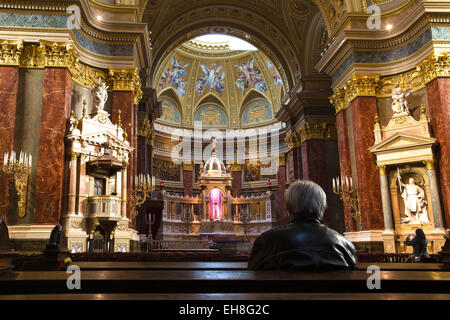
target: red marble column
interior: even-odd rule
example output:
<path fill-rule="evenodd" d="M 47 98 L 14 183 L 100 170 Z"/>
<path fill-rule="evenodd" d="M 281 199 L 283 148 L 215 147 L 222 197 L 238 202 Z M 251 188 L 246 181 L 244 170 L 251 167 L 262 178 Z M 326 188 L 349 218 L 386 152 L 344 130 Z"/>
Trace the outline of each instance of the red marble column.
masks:
<path fill-rule="evenodd" d="M 314 182 L 320 185 L 327 195 L 327 199 L 329 199 L 331 195 L 328 189 L 328 182 L 326 162 L 326 158 L 324 147 L 324 140 L 308 140 L 303 142 L 301 147 L 302 157 L 302 178 L 305 180 L 309 180 Z M 330 212 L 328 208 L 324 214 L 323 221 L 326 225 L 331 226 L 331 221 Z"/>
<path fill-rule="evenodd" d="M 0 114 L 0 151 L 1 161 L 3 161 L 3 156 L 6 151 L 10 153 L 13 149 L 14 143 L 14 136 L 17 100 L 19 73 L 18 67 L 0 66 L 0 99 L 2 106 Z M 7 180 L 0 172 L 0 216 L 7 222 L 8 201 L 9 197 Z"/>
<path fill-rule="evenodd" d="M 440 151 L 438 155 L 441 190 L 446 222 L 448 227 L 450 220 L 450 88 L 450 78 L 438 78 L 427 84 L 427 93 L 429 108 L 430 119 L 435 138 L 437 139 L 440 147 Z"/>
<path fill-rule="evenodd" d="M 375 138 L 373 132 L 375 114 L 377 113 L 376 97 L 357 97 L 351 103 L 351 108 L 353 124 L 353 130 L 355 154 L 355 160 L 358 182 L 358 194 L 361 212 L 361 220 L 362 230 L 380 230 L 384 229 L 384 225 L 381 196 L 379 177 L 374 156 L 368 149 L 374 145 Z"/>
<path fill-rule="evenodd" d="M 348 130 L 346 114 L 346 110 L 340 110 L 336 115 L 336 122 L 338 145 L 339 154 L 340 174 L 342 176 L 346 176 L 351 177 L 352 175 L 351 165 L 350 150 L 348 136 Z M 344 209 L 345 229 L 346 232 L 357 231 L 355 220 L 351 217 L 351 208 L 344 205 Z"/>
<path fill-rule="evenodd" d="M 286 206 L 285 189 L 286 191 L 286 165 L 284 164 L 278 167 L 277 177 L 278 191 L 277 208 L 278 206 L 278 223 L 281 225 L 285 225 L 289 223 L 289 217 Z"/>
<path fill-rule="evenodd" d="M 70 72 L 65 68 L 46 68 L 44 78 L 39 144 L 35 196 L 34 224 L 58 224 L 61 212 L 61 208 L 63 195 L 63 189 L 65 144 L 64 142 L 66 125 L 66 121 L 69 116 L 71 104 L 71 94 L 72 82 Z"/>
<path fill-rule="evenodd" d="M 193 171 L 191 170 L 183 170 L 183 179 L 184 195 L 187 196 L 193 196 Z"/>
<path fill-rule="evenodd" d="M 131 147 L 135 148 L 133 152 L 130 153 L 129 166 L 127 170 L 127 217 L 131 220 L 132 206 L 131 208 L 132 189 L 134 185 L 134 177 L 138 174 L 137 169 L 137 107 L 134 103 L 134 93 L 131 91 L 114 91 L 112 94 L 113 105 L 112 110 L 112 122 L 116 124 L 118 120 L 118 111 L 121 110 L 121 119 L 122 127 L 127 133 L 129 142 Z M 135 225 L 135 221 L 131 221 L 129 226 L 134 227 Z"/>
<path fill-rule="evenodd" d="M 232 196 L 235 197 L 240 197 L 242 193 L 242 183 L 241 179 L 242 175 L 242 171 L 233 171 L 233 169 L 231 173 L 232 175 Z"/>
<path fill-rule="evenodd" d="M 294 177 L 297 181 L 297 179 L 302 179 L 302 160 L 301 147 L 295 147 L 292 149 L 294 164 Z"/>

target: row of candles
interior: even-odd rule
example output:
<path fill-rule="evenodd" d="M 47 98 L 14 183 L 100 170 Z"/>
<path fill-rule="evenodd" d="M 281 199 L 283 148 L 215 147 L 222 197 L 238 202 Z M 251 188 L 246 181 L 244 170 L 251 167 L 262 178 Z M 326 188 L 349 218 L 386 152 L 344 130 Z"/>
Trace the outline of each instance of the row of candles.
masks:
<path fill-rule="evenodd" d="M 4 166 L 13 166 L 18 164 L 27 167 L 31 167 L 32 165 L 32 155 L 26 153 L 22 151 L 20 152 L 18 162 L 17 160 L 17 156 L 15 151 L 12 151 L 10 155 L 9 152 L 5 152 L 4 155 L 4 160 L 3 162 Z"/>
<path fill-rule="evenodd" d="M 135 177 L 135 181 L 137 185 L 144 185 L 148 186 L 155 187 L 156 179 L 148 174 L 140 174 Z"/>
<path fill-rule="evenodd" d="M 335 190 L 343 188 L 349 189 L 353 189 L 353 184 L 352 177 L 350 177 L 344 176 L 346 177 L 341 176 L 332 179 L 333 185 L 333 190 Z"/>

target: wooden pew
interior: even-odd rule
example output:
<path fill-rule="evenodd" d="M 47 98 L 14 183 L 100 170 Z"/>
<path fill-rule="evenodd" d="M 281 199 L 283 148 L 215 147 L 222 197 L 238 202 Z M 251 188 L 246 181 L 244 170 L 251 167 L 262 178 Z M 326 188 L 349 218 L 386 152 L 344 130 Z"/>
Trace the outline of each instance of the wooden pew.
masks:
<path fill-rule="evenodd" d="M 129 294 L 252 294 L 256 293 L 275 294 L 290 294 L 323 293 L 331 294 L 350 293 L 421 293 L 448 294 L 450 290 L 450 273 L 441 271 L 381 271 L 381 290 L 368 290 L 367 285 L 367 280 L 369 276 L 365 271 L 302 272 L 296 271 L 258 271 L 236 270 L 98 270 L 98 271 L 81 271 L 81 290 L 68 290 L 66 282 L 70 275 L 63 271 L 46 271 L 12 272 L 0 275 L 0 295 L 41 294 Z"/>
<path fill-rule="evenodd" d="M 125 262 L 103 261 L 89 261 L 87 262 L 73 262 L 73 264 L 79 266 L 83 270 L 166 270 L 247 270 L 247 262 L 170 262 Z M 366 270 L 368 266 L 373 265 L 379 266 L 381 270 L 426 271 L 450 271 L 450 269 L 444 269 L 444 264 L 418 263 L 359 263 L 359 270 Z"/>

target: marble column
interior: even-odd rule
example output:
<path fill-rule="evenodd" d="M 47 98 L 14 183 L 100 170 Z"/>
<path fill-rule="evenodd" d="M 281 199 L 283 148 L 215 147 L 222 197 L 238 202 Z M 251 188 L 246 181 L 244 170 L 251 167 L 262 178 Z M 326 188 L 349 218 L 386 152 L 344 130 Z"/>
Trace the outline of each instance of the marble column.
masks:
<path fill-rule="evenodd" d="M 294 178 L 295 180 L 302 179 L 302 155 L 301 146 L 294 146 L 291 151 L 293 155 L 294 171 Z"/>
<path fill-rule="evenodd" d="M 77 172 L 78 154 L 75 153 L 71 155 L 69 180 L 68 201 L 68 208 L 67 215 L 76 214 L 77 184 Z"/>
<path fill-rule="evenodd" d="M 348 136 L 348 130 L 346 114 L 346 110 L 344 109 L 339 111 L 336 115 L 336 124 L 338 145 L 339 159 L 340 175 L 343 176 L 352 177 L 350 150 Z M 357 231 L 357 225 L 356 221 L 352 217 L 352 210 L 348 205 L 343 205 L 344 210 L 345 230 L 346 232 L 350 232 Z"/>
<path fill-rule="evenodd" d="M 17 102 L 17 98 L 19 75 L 19 71 L 18 67 L 0 66 L 0 99 L 2 106 L 0 114 L 0 155 L 2 160 L 5 152 L 12 152 L 14 145 L 14 137 Z M 0 217 L 7 221 L 8 204 L 9 200 L 8 185 L 8 180 L 0 172 Z"/>
<path fill-rule="evenodd" d="M 381 197 L 382 203 L 383 212 L 384 226 L 385 231 L 394 231 L 393 224 L 393 219 L 391 203 L 389 184 L 388 179 L 386 173 L 386 166 L 378 166 L 380 178 Z"/>
<path fill-rule="evenodd" d="M 436 161 L 432 160 L 430 161 L 423 161 L 426 165 L 430 191 L 431 201 L 431 205 L 434 221 L 435 229 L 440 230 L 444 230 L 444 225 L 442 212 L 440 199 L 439 195 L 439 191 L 436 174 L 434 163 Z"/>
<path fill-rule="evenodd" d="M 35 206 L 34 223 L 39 224 L 55 224 L 59 223 L 63 192 L 65 142 L 66 120 L 70 117 L 72 78 L 69 71 L 65 68 L 46 68 L 45 70 L 40 127 L 40 135 L 39 142 L 35 196 Z"/>
<path fill-rule="evenodd" d="M 433 80 L 426 85 L 430 120 L 432 125 L 434 136 L 438 141 L 439 145 L 438 167 L 439 167 L 440 182 L 443 204 L 443 210 L 445 213 L 445 218 L 448 226 L 450 223 L 450 101 L 450 78 L 438 78 Z"/>
<path fill-rule="evenodd" d="M 277 200 L 278 214 L 278 224 L 285 225 L 289 223 L 289 215 L 287 211 L 286 204 L 285 192 L 286 188 L 286 160 L 284 154 L 280 156 L 279 165 L 277 173 L 278 196 Z"/>
<path fill-rule="evenodd" d="M 183 164 L 183 180 L 184 196 L 193 196 L 193 165 L 191 164 Z"/>
<path fill-rule="evenodd" d="M 315 182 L 320 185 L 327 195 L 327 208 L 322 219 L 324 224 L 336 230 L 343 229 L 342 212 L 342 205 L 340 202 L 338 197 L 333 193 L 332 184 L 332 178 L 339 175 L 339 168 L 338 149 L 336 141 L 323 139 L 310 139 L 303 142 L 301 147 L 302 153 L 302 178 L 308 180 Z"/>
<path fill-rule="evenodd" d="M 127 218 L 127 211 L 129 207 L 127 204 L 128 195 L 127 190 L 127 174 L 128 168 L 126 167 L 122 169 L 121 178 L 121 214 L 122 218 Z"/>
<path fill-rule="evenodd" d="M 240 197 L 242 192 L 242 165 L 232 165 L 231 169 L 232 181 L 232 193 L 233 197 Z"/>
<path fill-rule="evenodd" d="M 355 162 L 357 178 L 358 195 L 361 214 L 361 222 L 362 230 L 380 230 L 384 229 L 383 214 L 381 199 L 380 184 L 374 156 L 368 149 L 374 145 L 374 136 L 373 132 L 374 122 L 374 116 L 377 111 L 376 97 L 356 97 L 351 103 L 352 118 L 355 155 Z"/>
<path fill-rule="evenodd" d="M 113 105 L 112 110 L 112 122 L 117 124 L 118 120 L 119 109 L 121 119 L 122 127 L 125 131 L 127 135 L 127 139 L 134 150 L 129 155 L 129 165 L 127 169 L 126 182 L 127 186 L 126 191 L 127 189 L 126 199 L 132 199 L 132 191 L 134 184 L 134 177 L 138 174 L 137 169 L 137 156 L 136 158 L 137 150 L 137 108 L 134 102 L 134 93 L 131 91 L 113 91 L 112 96 Z M 126 203 L 126 215 L 131 221 L 132 206 L 131 202 Z M 133 225 L 133 220 L 130 225 Z"/>

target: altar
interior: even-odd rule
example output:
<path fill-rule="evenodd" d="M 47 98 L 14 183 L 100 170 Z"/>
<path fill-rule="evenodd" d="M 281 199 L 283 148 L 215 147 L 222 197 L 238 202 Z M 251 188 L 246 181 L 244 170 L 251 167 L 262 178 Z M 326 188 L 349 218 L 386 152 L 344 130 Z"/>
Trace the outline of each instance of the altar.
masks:
<path fill-rule="evenodd" d="M 276 221 L 273 214 L 274 208 L 274 198 L 272 192 L 253 193 L 234 198 L 231 193 L 232 183 L 230 168 L 225 166 L 216 154 L 214 139 L 211 156 L 201 167 L 199 176 L 200 194 L 190 197 L 162 191 L 164 204 L 162 221 L 157 239 L 164 240 L 207 240 L 213 243 L 229 243 L 250 242 L 263 232 L 271 229 Z"/>

